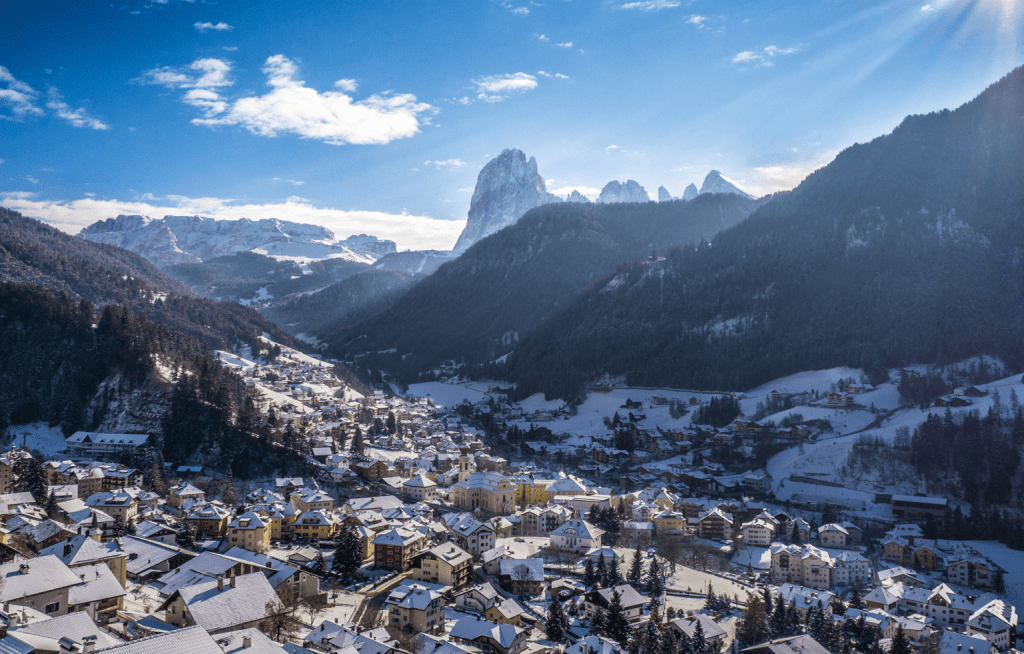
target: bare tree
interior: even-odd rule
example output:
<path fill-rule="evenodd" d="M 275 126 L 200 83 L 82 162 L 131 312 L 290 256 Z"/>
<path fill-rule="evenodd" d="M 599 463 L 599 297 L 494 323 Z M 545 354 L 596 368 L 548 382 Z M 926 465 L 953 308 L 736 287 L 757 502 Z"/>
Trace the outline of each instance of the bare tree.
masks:
<path fill-rule="evenodd" d="M 519 597 L 521 602 L 525 601 L 525 594 L 526 582 L 531 581 L 532 573 L 530 567 L 524 564 L 518 564 L 512 569 L 511 578 L 515 583 Z"/>
<path fill-rule="evenodd" d="M 271 599 L 265 605 L 265 617 L 259 624 L 260 630 L 275 641 L 284 642 L 291 636 L 297 633 L 302 625 L 296 616 L 297 604 L 287 605 L 279 599 Z"/>

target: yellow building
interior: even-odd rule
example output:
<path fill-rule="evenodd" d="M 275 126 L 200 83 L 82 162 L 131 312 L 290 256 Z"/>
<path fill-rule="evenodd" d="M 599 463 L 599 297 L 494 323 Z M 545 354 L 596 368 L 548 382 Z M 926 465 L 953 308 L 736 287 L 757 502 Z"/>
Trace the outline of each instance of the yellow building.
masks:
<path fill-rule="evenodd" d="M 686 533 L 688 519 L 681 513 L 667 510 L 652 515 L 650 520 L 653 525 L 654 532 L 656 536 L 669 532 L 680 534 Z"/>
<path fill-rule="evenodd" d="M 334 499 L 319 489 L 309 488 L 304 488 L 293 492 L 290 496 L 290 498 L 297 511 L 301 513 L 310 511 L 323 510 L 329 513 L 334 507 Z"/>
<path fill-rule="evenodd" d="M 303 512 L 297 517 L 291 527 L 295 536 L 308 539 L 317 538 L 322 540 L 332 538 L 337 530 L 339 523 L 334 517 L 322 510 Z"/>
<path fill-rule="evenodd" d="M 237 517 L 228 524 L 226 538 L 230 544 L 257 553 L 262 554 L 269 551 L 272 530 L 271 525 L 257 514 L 250 511 Z"/>
<path fill-rule="evenodd" d="M 528 475 L 518 475 L 511 480 L 514 482 L 516 490 L 516 501 L 518 505 L 523 506 L 532 504 L 543 505 L 548 502 L 548 498 L 547 487 L 555 481 L 551 479 L 538 479 Z"/>
<path fill-rule="evenodd" d="M 455 505 L 467 511 L 474 511 L 478 508 L 483 511 L 504 515 L 510 514 L 515 508 L 515 499 L 516 489 L 507 478 L 497 472 L 475 472 L 452 486 L 452 498 Z"/>
<path fill-rule="evenodd" d="M 190 483 L 183 482 L 168 489 L 169 493 L 168 501 L 171 506 L 178 508 L 186 501 L 190 500 L 203 501 L 205 498 L 205 493 Z"/>

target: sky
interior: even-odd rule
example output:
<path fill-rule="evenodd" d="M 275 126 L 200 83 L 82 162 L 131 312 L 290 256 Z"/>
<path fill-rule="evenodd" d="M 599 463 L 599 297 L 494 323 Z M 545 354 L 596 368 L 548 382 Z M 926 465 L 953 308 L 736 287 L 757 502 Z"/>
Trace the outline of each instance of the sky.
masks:
<path fill-rule="evenodd" d="M 116 3 L 0 0 L 0 204 L 47 221 L 68 232 L 122 213 L 287 219 L 324 225 L 341 238 L 362 232 L 397 241 L 398 249 L 450 249 L 463 227 L 479 169 L 505 148 L 518 148 L 536 159 L 549 191 L 563 196 L 575 189 L 594 198 L 609 180 L 637 179 L 655 199 L 662 184 L 675 196 L 716 168 L 755 196 L 791 188 L 848 146 L 888 133 L 908 115 L 958 107 L 1024 61 L 1024 0 L 838 0 L 810 1 L 614 0 L 421 0 L 414 2 L 173 0 Z"/>

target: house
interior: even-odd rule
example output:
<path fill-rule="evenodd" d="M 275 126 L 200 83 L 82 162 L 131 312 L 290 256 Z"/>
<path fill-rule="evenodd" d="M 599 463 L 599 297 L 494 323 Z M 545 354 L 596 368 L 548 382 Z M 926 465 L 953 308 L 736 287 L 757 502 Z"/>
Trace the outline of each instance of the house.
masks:
<path fill-rule="evenodd" d="M 776 524 L 770 521 L 759 518 L 753 520 L 741 525 L 741 531 L 744 541 L 748 546 L 765 547 L 769 547 L 774 539 Z"/>
<path fill-rule="evenodd" d="M 997 646 L 980 634 L 970 635 L 955 632 L 947 629 L 942 634 L 938 642 L 938 654 L 998 654 Z"/>
<path fill-rule="evenodd" d="M 462 514 L 458 516 L 450 516 L 454 520 L 449 524 L 447 516 L 445 520 L 452 538 L 461 548 L 476 557 L 493 548 L 496 540 L 496 535 L 493 529 L 488 524 L 481 522 L 469 514 Z"/>
<path fill-rule="evenodd" d="M 787 604 L 793 604 L 802 617 L 811 607 L 820 605 L 826 613 L 832 613 L 832 600 L 837 597 L 832 592 L 803 587 L 788 582 L 773 590 L 773 594 Z"/>
<path fill-rule="evenodd" d="M 631 624 L 637 622 L 643 617 L 643 609 L 649 600 L 638 592 L 630 584 L 623 584 L 612 588 L 597 589 L 586 593 L 584 603 L 584 612 L 587 619 L 591 619 L 598 609 L 607 611 L 613 599 L 613 595 L 617 593 L 622 606 L 624 615 Z"/>
<path fill-rule="evenodd" d="M 689 638 L 693 638 L 698 623 L 702 627 L 706 642 L 713 647 L 714 651 L 720 651 L 728 633 L 723 629 L 709 616 L 703 613 L 696 613 L 691 616 L 676 619 L 669 623 L 670 628 L 680 634 L 684 634 Z"/>
<path fill-rule="evenodd" d="M 298 512 L 304 512 L 321 510 L 327 512 L 333 511 L 334 505 L 334 499 L 322 491 L 316 488 L 306 487 L 292 492 L 289 497 Z"/>
<path fill-rule="evenodd" d="M 76 535 L 41 551 L 40 556 L 52 555 L 56 556 L 66 565 L 73 570 L 85 566 L 89 566 L 100 563 L 107 565 L 120 585 L 124 587 L 127 577 L 128 554 L 122 550 L 118 542 L 101 542 L 83 535 Z"/>
<path fill-rule="evenodd" d="M 452 623 L 450 630 L 450 636 L 457 642 L 471 644 L 490 654 L 514 654 L 520 651 L 525 647 L 527 640 L 527 631 L 513 625 L 490 622 L 486 620 L 471 618 L 463 618 Z"/>
<path fill-rule="evenodd" d="M 994 643 L 1001 652 L 1016 646 L 1018 617 L 1015 606 L 1006 603 L 1001 600 L 995 599 L 973 613 L 966 623 L 966 635 L 980 635 Z"/>
<path fill-rule="evenodd" d="M 134 525 L 137 520 L 139 505 L 137 498 L 142 489 L 122 489 L 111 492 L 100 492 L 89 496 L 85 503 L 88 507 L 101 510 L 116 520 L 120 520 L 122 525 Z"/>
<path fill-rule="evenodd" d="M 566 551 L 584 553 L 601 546 L 601 537 L 605 532 L 584 520 L 571 519 L 552 531 L 549 536 L 552 549 Z"/>
<path fill-rule="evenodd" d="M 113 434 L 78 431 L 67 438 L 66 443 L 69 454 L 73 457 L 92 458 L 107 458 L 118 455 L 130 455 L 140 448 L 145 446 L 149 438 L 148 434 Z"/>
<path fill-rule="evenodd" d="M 535 596 L 540 594 L 543 589 L 544 573 L 544 559 L 518 559 L 504 558 L 499 560 L 499 577 L 502 587 L 519 595 L 528 595 Z"/>
<path fill-rule="evenodd" d="M 199 625 L 155 635 L 132 641 L 129 643 L 102 650 L 104 654 L 166 654 L 170 652 L 186 652 L 190 654 L 225 654 L 211 635 Z"/>
<path fill-rule="evenodd" d="M 205 498 L 205 493 L 201 490 L 190 483 L 185 482 L 171 487 L 168 490 L 169 494 L 168 499 L 169 504 L 175 508 L 180 508 L 185 501 L 202 502 Z"/>
<path fill-rule="evenodd" d="M 268 603 L 279 603 L 279 598 L 263 573 L 254 573 L 241 576 L 232 576 L 227 582 L 222 578 L 179 588 L 157 609 L 166 611 L 166 621 L 178 627 L 199 625 L 211 634 L 258 626 L 266 617 Z"/>
<path fill-rule="evenodd" d="M 699 524 L 699 533 L 701 538 L 725 540 L 730 539 L 732 535 L 733 521 L 732 517 L 716 507 L 710 510 L 698 518 Z"/>
<path fill-rule="evenodd" d="M 847 547 L 850 543 L 849 533 L 846 528 L 838 524 L 832 523 L 820 526 L 818 532 L 819 541 L 822 547 L 841 548 Z"/>
<path fill-rule="evenodd" d="M 770 547 L 772 562 L 770 576 L 773 584 L 789 583 L 821 590 L 833 588 L 835 584 L 834 573 L 835 563 L 832 557 L 825 551 L 810 545 L 799 546 L 774 543 Z"/>
<path fill-rule="evenodd" d="M 271 528 L 269 524 L 257 514 L 250 511 L 235 518 L 227 525 L 226 539 L 232 546 L 236 546 L 246 550 L 262 554 L 268 552 L 270 548 Z"/>
<path fill-rule="evenodd" d="M 407 497 L 418 502 L 437 502 L 437 484 L 423 473 L 419 473 L 408 479 L 403 482 L 401 488 L 403 494 Z"/>
<path fill-rule="evenodd" d="M 522 617 L 525 613 L 525 609 L 517 603 L 514 599 L 508 598 L 496 603 L 484 611 L 483 618 L 493 622 L 520 627 L 525 627 L 527 623 Z"/>
<path fill-rule="evenodd" d="M 28 607 L 52 616 L 65 615 L 69 610 L 69 599 L 70 589 L 83 583 L 80 577 L 58 558 L 52 555 L 45 555 L 29 560 L 16 561 L 0 565 L 0 578 L 3 582 L 0 586 L 0 604 L 10 604 Z"/>
<path fill-rule="evenodd" d="M 740 650 L 741 654 L 828 654 L 829 651 L 810 636 L 804 635 L 780 638 Z"/>
<path fill-rule="evenodd" d="M 351 464 L 350 469 L 366 481 L 370 482 L 374 482 L 378 481 L 387 475 L 387 464 L 379 460 L 372 461 L 358 461 Z"/>
<path fill-rule="evenodd" d="M 472 556 L 454 544 L 448 542 L 423 551 L 416 555 L 413 561 L 412 574 L 413 579 L 435 583 L 458 588 L 468 585 L 472 576 Z"/>
<path fill-rule="evenodd" d="M 126 591 L 111 569 L 102 563 L 75 567 L 74 572 L 81 580 L 81 584 L 70 587 L 68 599 L 69 611 L 74 612 L 84 611 L 97 624 L 106 624 L 116 619 L 118 611 L 123 608 L 123 601 Z"/>
<path fill-rule="evenodd" d="M 443 632 L 445 627 L 445 612 L 446 602 L 442 594 L 419 584 L 401 585 L 390 593 L 385 603 L 388 611 L 387 624 L 390 634 L 410 633 Z"/>
<path fill-rule="evenodd" d="M 893 495 L 891 501 L 891 509 L 893 517 L 923 523 L 930 519 L 934 521 L 936 525 L 941 525 L 946 519 L 948 508 L 948 500 L 944 498 L 923 496 Z"/>
<path fill-rule="evenodd" d="M 291 526 L 292 531 L 295 536 L 309 540 L 317 539 L 324 540 L 332 538 L 336 533 L 340 523 L 330 512 L 320 509 L 303 512 L 297 516 Z"/>
<path fill-rule="evenodd" d="M 951 582 L 973 587 L 990 588 L 995 584 L 995 580 L 997 567 L 978 554 L 967 552 L 962 552 L 949 558 L 946 563 L 946 576 Z"/>
<path fill-rule="evenodd" d="M 487 582 L 470 587 L 456 593 L 454 597 L 455 605 L 463 610 L 482 613 L 501 602 L 502 598 L 494 587 Z"/>
<path fill-rule="evenodd" d="M 408 569 L 414 556 L 426 544 L 426 536 L 420 532 L 398 527 L 396 527 L 382 533 L 373 540 L 374 550 L 374 563 L 376 567 L 403 572 Z"/>

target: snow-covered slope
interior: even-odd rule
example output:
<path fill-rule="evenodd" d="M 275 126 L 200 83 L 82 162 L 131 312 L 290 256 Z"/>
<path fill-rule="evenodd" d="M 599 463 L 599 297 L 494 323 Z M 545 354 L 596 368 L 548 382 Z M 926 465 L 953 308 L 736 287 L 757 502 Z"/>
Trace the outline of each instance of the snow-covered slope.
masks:
<path fill-rule="evenodd" d="M 137 215 L 120 215 L 115 218 L 99 221 L 83 229 L 78 235 L 86 240 L 114 245 L 136 252 L 161 267 L 182 263 L 198 263 L 211 258 L 247 251 L 252 251 L 280 259 L 305 261 L 338 258 L 369 264 L 396 250 L 394 242 L 380 240 L 373 236 L 359 235 L 340 240 L 329 230 L 321 226 L 269 219 L 255 221 L 243 218 L 238 220 L 219 220 L 197 216 L 168 216 L 158 219 Z"/>

